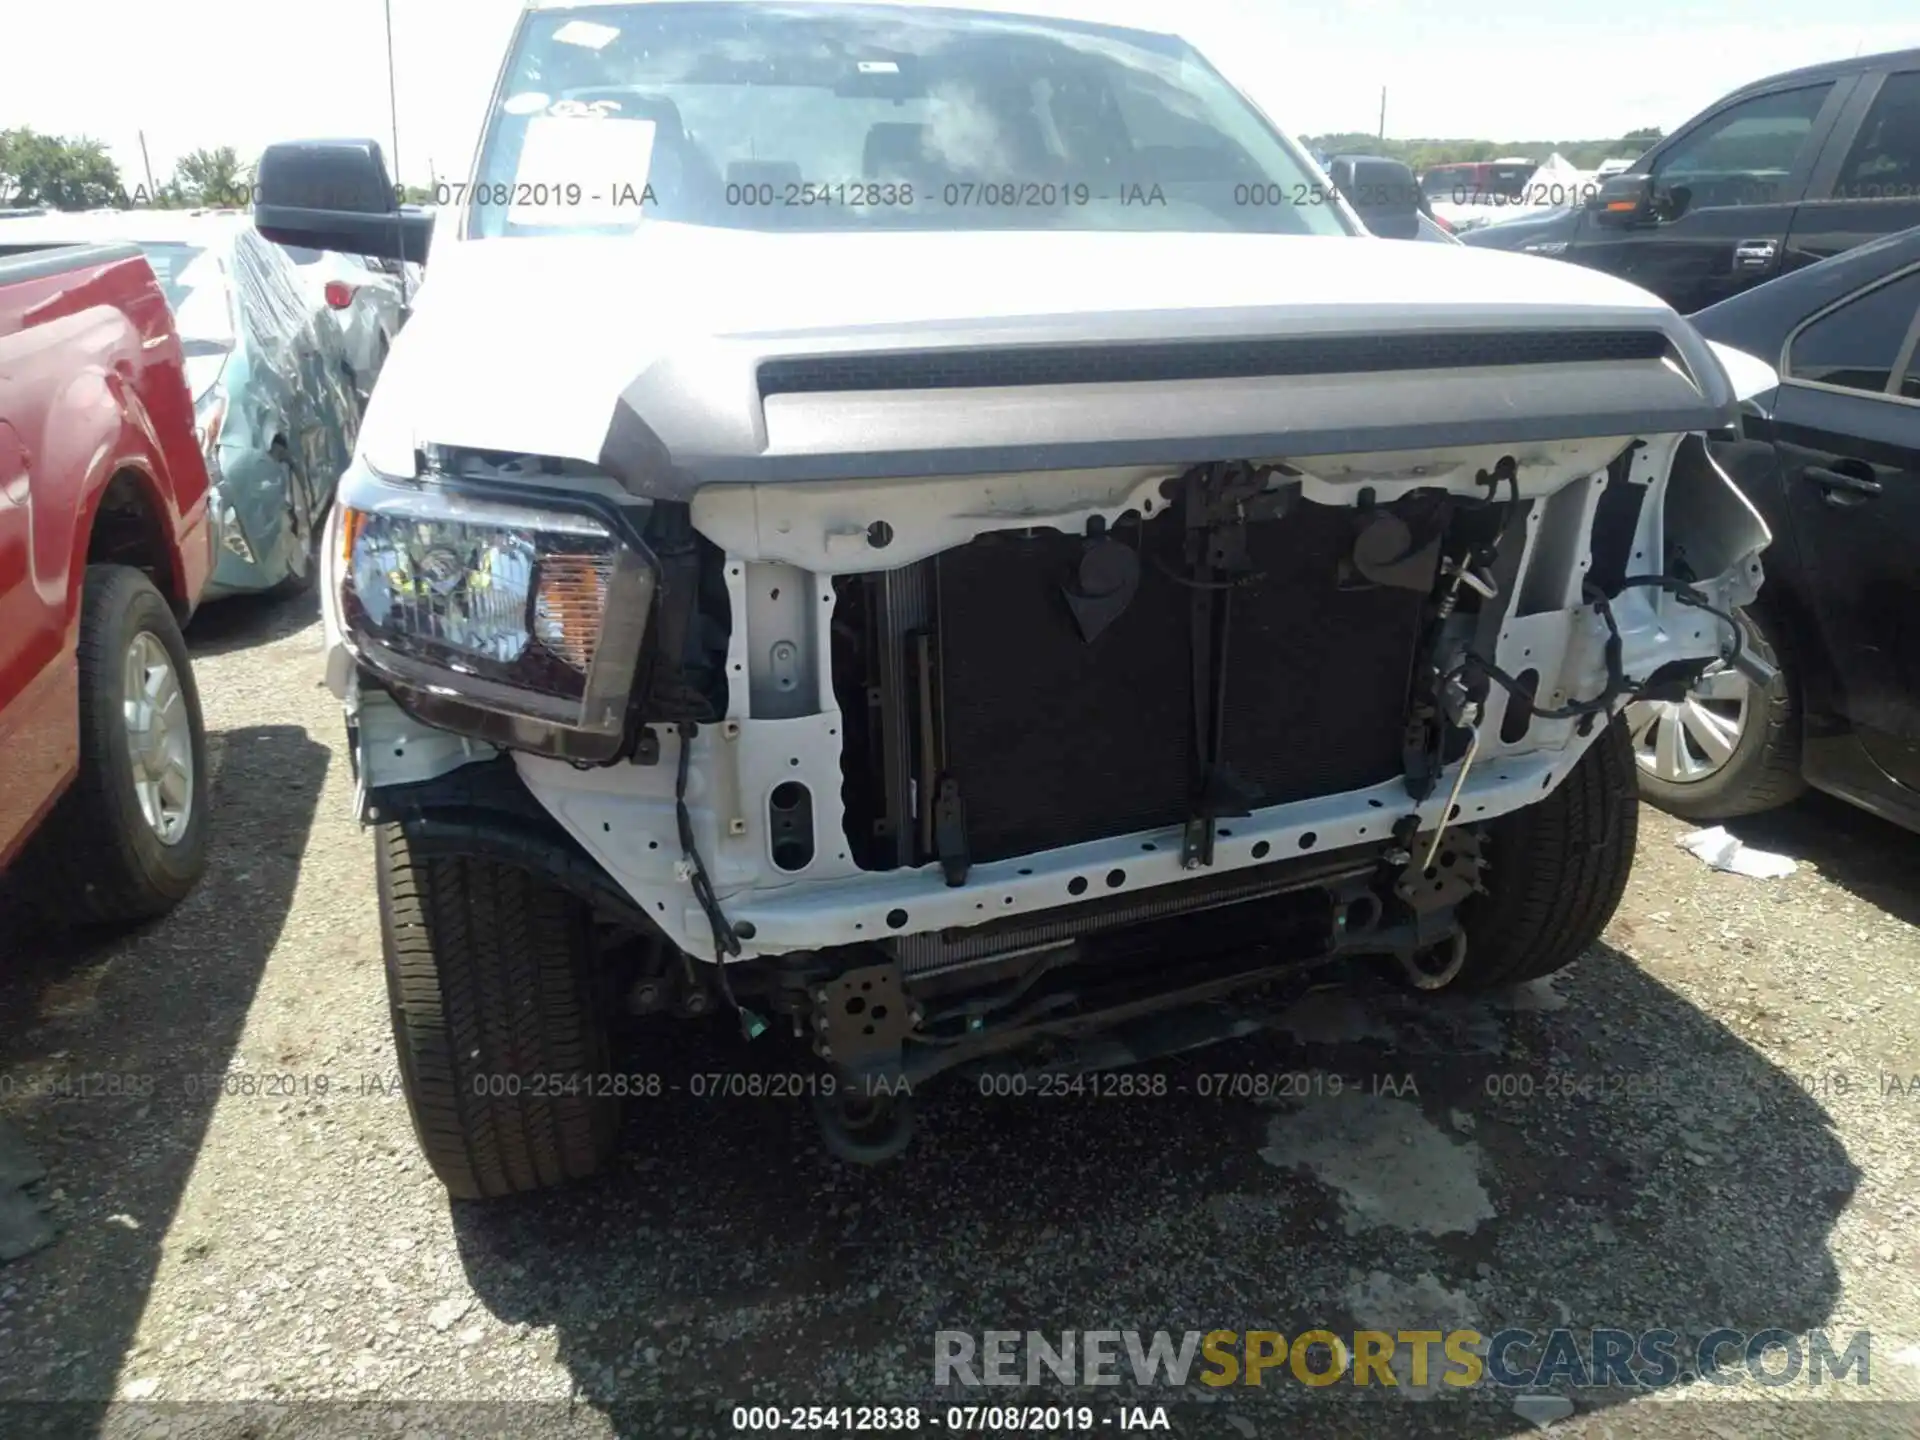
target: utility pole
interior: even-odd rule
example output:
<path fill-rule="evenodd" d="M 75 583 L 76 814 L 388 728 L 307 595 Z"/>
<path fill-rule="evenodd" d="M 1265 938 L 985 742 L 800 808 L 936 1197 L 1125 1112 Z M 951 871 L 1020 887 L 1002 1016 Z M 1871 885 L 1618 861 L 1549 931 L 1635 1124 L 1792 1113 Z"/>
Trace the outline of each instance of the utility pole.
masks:
<path fill-rule="evenodd" d="M 1383 84 L 1381 95 L 1379 126 L 1378 138 L 1384 142 L 1386 114 L 1387 90 Z"/>
<path fill-rule="evenodd" d="M 158 196 L 153 177 L 143 128 L 138 133 L 146 182 L 148 202 L 149 206 L 157 204 Z"/>

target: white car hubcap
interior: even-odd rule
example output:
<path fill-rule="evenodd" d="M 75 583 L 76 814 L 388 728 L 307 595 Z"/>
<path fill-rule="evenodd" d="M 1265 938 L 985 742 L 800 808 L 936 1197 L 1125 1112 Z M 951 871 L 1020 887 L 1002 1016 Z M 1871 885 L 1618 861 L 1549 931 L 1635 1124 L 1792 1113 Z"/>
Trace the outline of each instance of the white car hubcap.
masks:
<path fill-rule="evenodd" d="M 164 844 L 177 844 L 185 834 L 191 819 L 194 780 L 191 728 L 185 699 L 168 651 L 154 634 L 142 630 L 130 642 L 124 664 L 123 713 L 135 793 L 147 825 Z"/>
<path fill-rule="evenodd" d="M 1744 676 L 1723 664 L 1703 675 L 1682 701 L 1634 701 L 1626 710 L 1636 760 L 1643 771 L 1662 781 L 1675 784 L 1699 783 L 1720 773 L 1729 762 L 1747 724 L 1753 696 L 1751 684 Z"/>

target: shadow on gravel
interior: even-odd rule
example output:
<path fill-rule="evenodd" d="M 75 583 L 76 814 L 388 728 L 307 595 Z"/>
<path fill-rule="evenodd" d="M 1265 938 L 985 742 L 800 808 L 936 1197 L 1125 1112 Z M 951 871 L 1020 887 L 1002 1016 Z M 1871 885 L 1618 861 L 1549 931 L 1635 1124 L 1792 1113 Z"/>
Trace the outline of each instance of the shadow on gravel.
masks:
<path fill-rule="evenodd" d="M 1184 1330 L 1524 1329 L 1674 1329 L 1683 1371 L 1707 1331 L 1820 1327 L 1832 1311 L 1839 1284 L 1827 1237 L 1859 1179 L 1816 1096 L 1620 952 L 1603 946 L 1564 977 L 1495 1000 L 1421 998 L 1360 978 L 1312 993 L 1267 1033 L 1141 1071 L 1163 1095 L 988 1098 L 961 1080 L 922 1093 L 919 1136 L 902 1161 L 881 1169 L 849 1169 L 824 1154 L 802 1101 L 693 1099 L 688 1076 L 806 1069 L 774 1044 L 668 1030 L 628 1062 L 681 1088 L 630 1109 L 626 1153 L 606 1180 L 553 1196 L 453 1208 L 457 1239 L 471 1285 L 500 1319 L 552 1328 L 579 1395 L 630 1434 L 729 1433 L 733 1404 L 1093 1404 L 1098 1425 L 1122 1403 L 1174 1404 L 1176 1434 L 1316 1433 L 1477 1435 L 1530 1433 L 1509 1389 L 1410 1404 L 1404 1390 L 1308 1389 L 1276 1370 L 1261 1388 L 1161 1390 L 933 1389 L 936 1331 L 1137 1329 Z M 1617 1405 L 1635 1392 L 1583 1390 L 1582 1411 Z M 1220 1089 L 1258 1089 L 1267 1076 L 1268 1099 L 1219 1098 Z"/>
<path fill-rule="evenodd" d="M 196 612 L 185 634 L 190 649 L 195 656 L 221 654 L 268 644 L 295 633 L 312 623 L 320 615 L 317 591 L 311 590 L 286 597 L 238 596 L 209 601 Z"/>
<path fill-rule="evenodd" d="M 1747 845 L 1778 852 L 1808 864 L 1855 896 L 1911 925 L 1920 926 L 1920 836 L 1826 794 L 1812 793 L 1782 809 L 1726 822 L 1726 828 Z"/>
<path fill-rule="evenodd" d="M 166 1239 L 265 963 L 286 921 L 330 752 L 297 727 L 259 725 L 210 734 L 215 812 L 211 861 L 202 884 L 172 915 L 129 935 L 65 939 L 8 931 L 13 912 L 0 907 L 0 1067 L 0 1111 L 17 1124 L 49 1171 L 37 1189 L 59 1234 L 51 1247 L 0 1268 L 0 1434 L 32 1434 L 33 1408 L 11 1402 L 62 1400 L 83 1403 L 58 1413 L 58 1434 L 91 1433 L 103 1413 L 146 1302 Z"/>

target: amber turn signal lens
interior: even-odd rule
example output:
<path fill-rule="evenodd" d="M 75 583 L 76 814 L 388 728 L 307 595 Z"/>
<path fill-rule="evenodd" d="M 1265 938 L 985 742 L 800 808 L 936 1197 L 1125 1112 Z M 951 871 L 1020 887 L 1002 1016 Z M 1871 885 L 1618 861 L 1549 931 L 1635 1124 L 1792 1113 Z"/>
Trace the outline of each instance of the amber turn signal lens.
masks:
<path fill-rule="evenodd" d="M 534 633 L 546 649 L 582 674 L 590 670 L 603 624 L 608 582 L 613 568 L 612 555 L 546 554 L 541 557 L 534 603 Z"/>
<path fill-rule="evenodd" d="M 344 568 L 350 569 L 356 540 L 365 527 L 367 516 L 365 512 L 342 506 L 341 511 L 341 560 Z"/>

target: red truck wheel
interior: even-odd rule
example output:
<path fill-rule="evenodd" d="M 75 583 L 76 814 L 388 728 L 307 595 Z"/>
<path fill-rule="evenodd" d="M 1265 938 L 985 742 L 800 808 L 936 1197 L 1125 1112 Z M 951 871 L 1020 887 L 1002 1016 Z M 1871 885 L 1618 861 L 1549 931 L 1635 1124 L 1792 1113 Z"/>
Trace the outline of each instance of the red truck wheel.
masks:
<path fill-rule="evenodd" d="M 208 853 L 208 772 L 203 719 L 188 654 L 171 609 L 146 577 L 130 567 L 89 566 L 84 587 L 79 651 L 80 766 L 78 776 L 22 859 L 33 871 L 32 894 L 49 921 L 65 926 L 129 923 L 162 915 L 187 895 L 204 871 Z"/>

